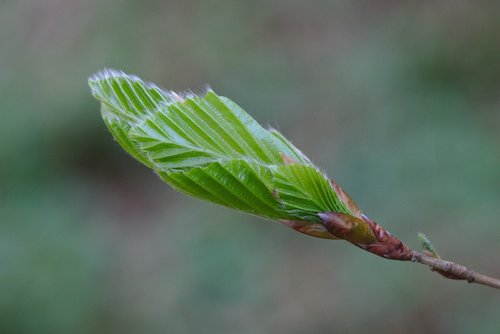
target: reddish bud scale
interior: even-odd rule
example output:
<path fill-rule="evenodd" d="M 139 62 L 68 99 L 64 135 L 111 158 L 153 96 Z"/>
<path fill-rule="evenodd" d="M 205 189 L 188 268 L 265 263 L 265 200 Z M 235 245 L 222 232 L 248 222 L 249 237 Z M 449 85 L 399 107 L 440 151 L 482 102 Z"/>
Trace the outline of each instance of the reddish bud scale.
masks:
<path fill-rule="evenodd" d="M 333 212 L 321 213 L 318 216 L 323 220 L 323 224 L 328 232 L 357 246 L 376 255 L 389 259 L 407 261 L 411 260 L 413 256 L 411 250 L 403 243 L 378 224 L 374 222 L 364 215 L 361 215 L 361 219 L 345 214 Z"/>
<path fill-rule="evenodd" d="M 367 217 L 363 214 L 363 219 L 369 224 L 375 234 L 378 241 L 374 243 L 366 245 L 366 250 L 375 254 L 381 256 L 385 258 L 397 260 L 408 261 L 412 260 L 413 255 L 409 247 L 378 224 L 372 221 Z"/>

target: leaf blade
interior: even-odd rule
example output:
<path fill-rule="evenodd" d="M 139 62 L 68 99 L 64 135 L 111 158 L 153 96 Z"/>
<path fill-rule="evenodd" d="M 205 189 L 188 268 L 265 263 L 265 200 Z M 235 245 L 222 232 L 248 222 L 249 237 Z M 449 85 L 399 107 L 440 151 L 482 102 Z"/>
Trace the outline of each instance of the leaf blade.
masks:
<path fill-rule="evenodd" d="M 353 206 L 345 203 L 347 197 L 337 195 L 332 182 L 299 150 L 278 131 L 264 128 L 234 102 L 209 90 L 204 95 L 178 94 L 163 90 L 134 76 L 108 70 L 91 77 L 89 82 L 93 95 L 101 101 L 103 118 L 110 131 L 121 146 L 135 158 L 155 171 L 162 180 L 176 189 L 189 195 L 239 210 L 273 219 L 288 220 L 293 219 L 318 224 L 318 213 L 330 211 L 348 214 Z"/>

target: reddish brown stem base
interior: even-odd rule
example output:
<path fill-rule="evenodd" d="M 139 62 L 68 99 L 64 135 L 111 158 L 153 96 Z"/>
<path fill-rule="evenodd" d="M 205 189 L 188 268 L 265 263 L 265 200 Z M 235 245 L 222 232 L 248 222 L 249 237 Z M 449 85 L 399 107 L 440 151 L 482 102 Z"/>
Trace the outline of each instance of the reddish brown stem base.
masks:
<path fill-rule="evenodd" d="M 387 259 L 395 260 L 408 261 L 412 259 L 412 253 L 410 249 L 396 237 L 390 233 L 381 226 L 364 215 L 357 217 L 341 213 L 333 212 L 319 213 L 318 216 L 323 220 L 323 226 L 333 235 L 340 239 L 345 240 L 369 252 Z"/>

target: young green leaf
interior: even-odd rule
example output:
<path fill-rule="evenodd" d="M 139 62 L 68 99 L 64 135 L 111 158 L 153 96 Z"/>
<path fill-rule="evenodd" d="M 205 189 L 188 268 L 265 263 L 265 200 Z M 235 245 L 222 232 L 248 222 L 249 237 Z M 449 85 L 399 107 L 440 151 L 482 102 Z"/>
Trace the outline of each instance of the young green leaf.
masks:
<path fill-rule="evenodd" d="M 303 224 L 318 224 L 322 221 L 317 215 L 321 212 L 337 212 L 350 215 L 356 214 L 343 195 L 337 193 L 326 175 L 311 163 L 309 159 L 276 130 L 264 128 L 242 109 L 228 98 L 222 97 L 210 90 L 200 95 L 190 93 L 180 94 L 161 89 L 134 76 L 111 70 L 105 70 L 91 77 L 89 83 L 93 94 L 101 103 L 102 116 L 110 131 L 121 146 L 136 159 L 156 172 L 162 180 L 178 190 L 192 196 L 256 215 L 283 221 L 299 221 Z"/>

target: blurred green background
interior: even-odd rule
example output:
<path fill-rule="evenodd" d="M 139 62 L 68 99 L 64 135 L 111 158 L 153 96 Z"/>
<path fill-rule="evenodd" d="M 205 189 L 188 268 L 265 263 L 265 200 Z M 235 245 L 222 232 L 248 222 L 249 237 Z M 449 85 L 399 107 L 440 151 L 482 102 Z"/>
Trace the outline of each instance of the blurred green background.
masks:
<path fill-rule="evenodd" d="M 201 202 L 175 192 L 121 150 L 106 129 L 87 85 L 87 77 L 105 67 L 120 69 L 174 90 L 198 90 L 209 84 L 218 93 L 232 98 L 262 123 L 277 127 L 346 189 L 370 217 L 378 221 L 411 246 L 418 249 L 417 231 L 426 231 L 443 256 L 500 277 L 500 60 L 500 1 L 259 1 L 3 0 L 0 9 L 0 333 L 394 333 L 500 333 L 500 299 L 497 291 L 443 279 L 421 266 L 383 260 L 346 244 L 307 237 L 274 223 Z"/>

